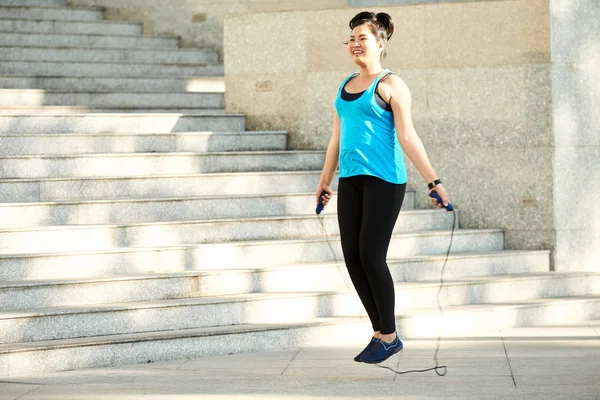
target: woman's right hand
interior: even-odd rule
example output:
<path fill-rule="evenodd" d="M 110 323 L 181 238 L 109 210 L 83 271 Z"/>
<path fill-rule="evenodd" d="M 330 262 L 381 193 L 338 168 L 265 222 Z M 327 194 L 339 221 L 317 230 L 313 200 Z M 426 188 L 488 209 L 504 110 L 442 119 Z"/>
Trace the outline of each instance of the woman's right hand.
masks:
<path fill-rule="evenodd" d="M 316 201 L 315 205 L 319 205 L 319 199 L 321 195 L 321 193 L 326 192 L 326 193 L 323 197 L 323 206 L 327 206 L 333 194 L 333 191 L 330 185 L 326 185 L 322 183 L 319 183 L 316 188 L 315 197 Z"/>
<path fill-rule="evenodd" d="M 439 208 L 443 208 L 447 206 L 449 202 L 449 197 L 443 185 L 440 183 L 430 190 L 430 193 L 434 191 L 436 192 L 442 201 L 442 203 L 438 203 L 434 198 L 431 199 L 432 203 Z"/>

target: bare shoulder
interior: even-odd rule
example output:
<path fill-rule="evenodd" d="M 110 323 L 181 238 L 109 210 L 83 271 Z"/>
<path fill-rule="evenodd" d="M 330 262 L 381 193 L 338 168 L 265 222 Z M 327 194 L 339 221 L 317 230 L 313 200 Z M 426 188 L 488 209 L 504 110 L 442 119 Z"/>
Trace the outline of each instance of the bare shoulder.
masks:
<path fill-rule="evenodd" d="M 410 99 L 411 95 L 408 87 L 404 81 L 399 76 L 394 74 L 390 74 L 382 80 L 379 85 L 379 89 L 380 93 L 385 100 L 400 99 Z"/>
<path fill-rule="evenodd" d="M 390 74 L 381 81 L 380 86 L 385 87 L 389 90 L 398 91 L 405 91 L 411 93 L 407 85 L 402 78 L 394 74 Z"/>

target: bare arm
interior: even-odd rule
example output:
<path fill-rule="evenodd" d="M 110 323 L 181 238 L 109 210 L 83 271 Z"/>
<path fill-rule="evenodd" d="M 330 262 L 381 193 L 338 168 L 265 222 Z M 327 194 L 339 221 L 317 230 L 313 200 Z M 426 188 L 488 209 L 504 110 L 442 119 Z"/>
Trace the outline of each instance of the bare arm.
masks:
<path fill-rule="evenodd" d="M 336 111 L 334 116 L 332 134 L 327 149 L 326 156 L 320 179 L 316 191 L 316 198 L 317 204 L 320 194 L 325 190 L 329 195 L 325 196 L 324 203 L 326 206 L 329 201 L 333 192 L 331 188 L 331 184 L 335 175 L 336 170 L 338 166 L 339 151 L 340 133 L 340 121 Z"/>
<path fill-rule="evenodd" d="M 389 103 L 392 108 L 398 139 L 402 148 L 427 183 L 433 182 L 438 176 L 431 163 L 422 142 L 413 125 L 411 113 L 412 100 L 410 90 L 402 80 L 398 76 L 392 75 L 385 80 L 385 85 L 381 84 L 380 87 L 383 92 L 382 97 L 389 99 Z M 443 186 L 439 184 L 434 189 L 439 195 L 442 200 L 444 205 L 448 205 L 448 196 Z"/>

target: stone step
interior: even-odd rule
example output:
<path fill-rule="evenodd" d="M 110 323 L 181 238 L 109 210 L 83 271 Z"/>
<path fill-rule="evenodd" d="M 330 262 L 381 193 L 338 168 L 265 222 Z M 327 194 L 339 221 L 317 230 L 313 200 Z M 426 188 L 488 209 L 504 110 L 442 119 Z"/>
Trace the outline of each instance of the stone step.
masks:
<path fill-rule="evenodd" d="M 118 77 L 137 75 L 138 76 L 185 76 L 190 77 L 213 76 L 223 77 L 224 73 L 223 64 L 185 65 L 180 65 L 153 63 L 113 62 L 109 63 L 93 62 L 80 62 L 76 63 L 66 62 L 45 62 L 23 61 L 0 61 L 0 75 L 22 75 L 40 77 L 54 77 L 63 76 L 67 77 L 78 76 L 86 76 L 93 77 L 108 74 Z"/>
<path fill-rule="evenodd" d="M 76 35 L 80 34 L 113 35 L 142 35 L 142 23 L 132 22 L 108 21 L 72 21 L 12 19 L 0 19 L 0 32 L 27 33 L 60 34 Z"/>
<path fill-rule="evenodd" d="M 357 319 L 330 319 L 322 318 L 315 321 L 306 321 L 301 324 L 271 325 L 250 325 L 188 329 L 179 331 L 146 333 L 17 344 L 8 344 L 0 345 L 0 376 L 7 377 L 31 375 L 90 367 L 113 366 L 163 361 L 257 351 L 270 350 L 318 345 L 322 346 L 347 344 L 362 345 L 365 337 L 369 337 L 369 332 L 365 323 Z"/>
<path fill-rule="evenodd" d="M 364 308 L 354 290 L 342 293 L 255 293 L 238 295 L 142 301 L 123 303 L 112 303 L 84 306 L 54 307 L 0 312 L 0 343 L 15 343 L 149 332 L 166 331 L 232 325 L 301 323 L 318 317 L 356 317 L 365 315 Z M 458 322 L 457 317 L 482 317 L 493 327 L 500 329 L 506 327 L 506 322 L 480 312 L 470 313 L 468 309 L 489 308 L 497 304 L 512 305 L 542 302 L 537 296 L 550 299 L 569 297 L 575 299 L 588 297 L 594 300 L 593 310 L 586 309 L 568 317 L 569 323 L 586 321 L 600 316 L 600 285 L 593 286 L 584 281 L 600 282 L 600 274 L 544 274 L 527 276 L 511 275 L 500 277 L 482 277 L 446 282 L 440 296 L 440 304 L 447 309 L 444 315 L 445 322 Z M 426 331 L 418 324 L 433 323 L 438 326 L 441 315 L 433 310 L 437 305 L 438 283 L 413 282 L 396 285 L 396 315 L 405 317 L 402 321 L 402 331 L 415 332 Z M 556 315 L 546 316 L 537 314 L 534 321 L 527 321 L 531 326 L 561 321 Z M 465 326 L 443 326 L 446 332 L 452 334 L 465 331 Z M 513 316 L 514 312 L 504 309 L 500 313 Z M 486 327 L 478 320 L 476 328 Z M 429 335 L 436 336 L 430 329 Z"/>
<path fill-rule="evenodd" d="M 130 134 L 145 133 L 166 133 L 200 131 L 226 131 L 230 132 L 245 131 L 245 115 L 230 114 L 226 115 L 219 114 L 215 115 L 175 114 L 114 114 L 90 113 L 92 114 L 42 115 L 0 115 L 0 134 L 34 134 L 43 133 L 47 134 L 64 133 L 126 133 Z"/>
<path fill-rule="evenodd" d="M 128 49 L 124 50 L 114 49 L 74 48 L 52 48 L 30 47 L 0 47 L 0 60 L 9 61 L 59 62 L 122 62 L 176 64 L 195 64 L 218 63 L 218 54 L 215 50 L 186 49 L 168 50 L 164 49 L 158 50 L 142 50 Z M 0 31 L 3 23 L 0 19 Z"/>
<path fill-rule="evenodd" d="M 193 254 L 193 249 L 186 247 L 164 248 L 152 249 L 109 249 L 102 251 L 39 254 L 7 256 L 0 257 L 0 281 L 17 281 L 29 279 L 69 279 L 128 274 L 165 273 L 179 273 L 194 270 L 210 270 L 211 265 L 205 265 L 202 259 L 193 259 L 185 254 Z M 479 262 L 480 255 L 475 252 L 456 255 L 456 261 L 451 257 L 445 273 L 449 277 L 455 277 L 528 272 L 543 272 L 549 270 L 548 253 L 534 254 L 527 258 L 520 253 L 507 265 L 500 256 L 509 257 L 512 252 L 502 251 L 495 256 L 489 252 L 481 254 L 485 261 Z M 400 280 L 421 280 L 438 278 L 445 259 L 445 252 L 443 256 L 404 256 L 402 262 L 394 260 L 399 266 L 395 276 Z M 298 263 L 308 271 L 318 271 L 327 276 L 323 269 L 343 265 L 343 262 L 337 261 L 307 263 L 299 256 L 295 258 L 288 257 L 289 264 Z M 272 262 L 256 262 L 249 267 L 254 269 L 277 268 Z M 238 288 L 240 280 L 230 281 L 231 288 Z M 331 260 L 331 251 L 325 255 Z"/>
<path fill-rule="evenodd" d="M 218 115 L 228 115 L 223 108 L 156 108 L 134 107 L 106 108 L 101 108 L 82 106 L 15 106 L 13 107 L 0 107 L 0 115 L 32 116 L 49 115 L 64 115 L 62 116 L 85 114 L 180 114 L 187 114 L 213 116 Z"/>
<path fill-rule="evenodd" d="M 184 77 L 136 76 L 119 77 L 107 76 L 84 76 L 46 77 L 40 76 L 36 77 L 15 75 L 9 76 L 0 76 L 0 88 L 58 90 L 66 90 L 74 92 L 87 91 L 111 91 L 154 92 L 162 91 L 169 92 L 225 92 L 224 77 Z"/>
<path fill-rule="evenodd" d="M 28 6 L 53 7 L 67 7 L 67 3 L 66 0 L 0 0 L 0 6 L 18 6 L 23 7 Z"/>
<path fill-rule="evenodd" d="M 365 338 L 372 334 L 367 323 L 362 318 L 320 318 L 297 324 L 251 325 L 203 328 L 166 332 L 161 332 L 39 342 L 23 344 L 9 344 L 3 346 L 0 361 L 0 372 L 3 376 L 12 377 L 91 367 L 133 365 L 176 360 L 181 360 L 248 352 L 273 351 L 293 348 L 341 346 L 355 346 L 357 350 L 363 346 Z M 475 338 L 489 336 L 497 337 L 498 331 L 485 329 L 477 332 L 468 332 L 463 336 Z M 580 309 L 586 306 L 593 307 L 593 299 L 581 299 L 579 303 Z M 551 336 L 557 330 L 550 328 L 545 336 Z M 421 339 L 417 337 L 408 337 L 402 332 L 403 339 Z M 563 300 L 556 299 L 554 305 Z"/>
<path fill-rule="evenodd" d="M 289 222 L 292 227 L 310 232 L 318 227 L 318 221 L 312 217 L 314 210 L 314 198 L 312 193 L 299 194 L 290 194 L 219 196 L 207 196 L 187 198 L 181 197 L 177 198 L 105 200 L 43 203 L 13 203 L 0 205 L 0 230 L 42 226 L 111 224 L 162 223 L 152 228 L 158 235 L 162 229 L 164 234 L 173 233 L 179 229 L 180 224 L 188 225 L 197 223 L 196 229 L 201 229 L 216 235 L 215 240 L 223 236 L 216 234 L 217 230 L 213 225 L 226 224 L 225 232 L 239 222 L 241 231 L 243 222 L 238 220 L 228 220 L 232 218 L 251 218 L 271 216 L 280 218 L 280 220 L 252 221 L 252 225 L 265 230 L 273 230 L 268 226 L 276 223 L 286 226 Z M 307 221 L 286 219 L 283 215 L 311 215 L 310 228 L 304 225 Z M 328 208 L 331 213 L 335 211 L 335 204 Z M 213 221 L 222 218 L 227 221 Z M 231 239 L 236 240 L 232 231 Z M 202 220 L 212 220 L 205 224 Z"/>
<path fill-rule="evenodd" d="M 0 373 L 5 376 L 23 376 L 63 370 L 105 366 L 113 366 L 222 355 L 240 352 L 252 352 L 314 346 L 364 345 L 364 339 L 373 333 L 366 318 L 348 317 L 329 318 L 321 317 L 307 320 L 299 323 L 250 324 L 187 329 L 172 331 L 113 335 L 96 337 L 0 345 Z M 440 318 L 437 310 L 425 310 L 397 318 L 398 333 L 404 339 L 435 338 L 440 333 L 445 337 L 467 337 L 490 334 L 497 335 L 497 330 L 524 326 L 578 323 L 600 319 L 600 296 L 589 295 L 572 298 L 555 298 L 503 303 L 496 303 L 483 306 L 454 306 L 444 309 L 445 318 Z"/>
<path fill-rule="evenodd" d="M 192 152 L 265 151 L 269 150 L 282 151 L 286 149 L 287 132 L 184 132 L 169 134 L 51 134 L 0 135 L 0 155 L 5 156 L 17 155 L 72 154 L 108 153 L 157 152 Z"/>
<path fill-rule="evenodd" d="M 176 175 L 218 172 L 239 172 L 293 170 L 314 170 L 322 167 L 325 155 L 323 151 L 271 151 L 267 152 L 233 152 L 211 153 L 127 153 L 105 154 L 54 155 L 9 156 L 0 159 L 1 178 L 40 178 L 108 176 L 143 176 L 172 174 Z"/>
<path fill-rule="evenodd" d="M 310 236 L 314 235 L 314 231 L 322 229 L 314 215 L 315 201 L 313 193 L 296 193 L 292 194 L 213 196 L 148 199 L 132 199 L 58 202 L 46 203 L 20 203 L 0 204 L 0 230 L 41 226 L 83 225 L 104 224 L 126 224 L 168 222 L 175 225 L 192 221 L 238 218 L 279 217 L 277 221 L 251 221 L 259 228 L 269 232 L 275 229 L 289 232 L 281 234 L 288 236 L 295 233 Z M 453 215 L 443 210 L 433 209 L 411 211 L 412 222 L 405 226 L 396 227 L 402 231 L 434 229 L 448 229 L 452 227 Z M 327 208 L 327 218 L 323 218 L 328 233 L 337 233 L 336 204 L 330 204 Z M 212 221 L 213 227 L 212 233 L 218 237 L 216 226 L 224 222 L 227 226 L 226 231 L 239 221 L 242 229 L 242 220 L 224 221 Z M 163 229 L 173 234 L 178 228 L 163 225 L 155 228 L 157 235 Z M 310 220 L 288 220 L 287 215 L 297 216 L 310 215 Z M 201 228 L 209 231 L 210 224 Z M 230 239 L 235 240 L 233 232 Z"/>
<path fill-rule="evenodd" d="M 312 232 L 312 236 L 298 239 L 294 232 L 287 232 L 287 236 L 295 239 L 281 240 L 281 232 L 252 231 L 253 224 L 237 220 L 235 234 L 238 240 L 231 242 L 231 232 L 224 232 L 221 242 L 205 242 L 215 238 L 215 233 L 198 228 L 199 222 L 178 223 L 176 232 L 161 231 L 159 224 L 139 224 L 131 226 L 63 226 L 23 229 L 7 229 L 0 231 L 0 265 L 5 269 L 15 269 L 34 262 L 62 261 L 69 266 L 84 259 L 92 265 L 103 262 L 107 264 L 139 262 L 140 257 L 148 257 L 149 253 L 158 259 L 185 261 L 186 268 L 201 269 L 211 268 L 230 269 L 249 268 L 299 263 L 328 261 L 342 258 L 339 237 L 334 235 L 325 236 L 322 231 Z M 447 254 L 452 232 L 439 230 L 396 234 L 392 236 L 388 257 L 395 258 L 419 255 Z M 498 230 L 474 230 L 458 229 L 452 236 L 452 252 L 458 253 L 502 250 L 504 245 L 503 232 Z M 223 232 L 225 221 L 220 224 L 218 234 Z M 206 225 L 208 221 L 200 221 Z"/>
<path fill-rule="evenodd" d="M 46 20 L 69 21 L 96 21 L 103 20 L 104 16 L 104 12 L 102 8 L 96 7 L 61 8 L 53 7 L 39 7 L 17 6 L 0 6 L 0 19 Z"/>
<path fill-rule="evenodd" d="M 224 93 L 188 93 L 184 92 L 176 93 L 150 93 L 104 92 L 82 92 L 76 93 L 61 91 L 51 91 L 32 89 L 21 90 L 17 89 L 0 89 L 0 107 L 38 106 L 75 106 L 117 108 L 144 108 L 167 108 L 188 107 L 193 109 L 200 108 L 225 108 Z"/>
<path fill-rule="evenodd" d="M 0 311 L 19 310 L 34 308 L 89 305 L 113 302 L 129 302 L 207 296 L 220 296 L 251 293 L 273 293 L 346 291 L 351 284 L 343 262 L 301 264 L 240 270 L 185 271 L 181 267 L 181 272 L 111 276 L 81 279 L 51 279 L 45 274 L 43 280 L 0 282 Z M 534 273 L 540 275 L 549 271 L 549 251 L 500 251 L 484 253 L 470 253 L 451 255 L 444 270 L 444 279 L 471 278 L 475 276 Z M 430 280 L 439 280 L 446 256 L 424 256 L 388 260 L 388 265 L 395 282 L 404 282 Z M 406 297 L 405 289 L 413 293 L 409 284 L 401 287 L 401 296 Z M 573 283 L 574 287 L 580 287 L 585 281 L 580 279 Z M 524 293 L 533 294 L 531 289 Z"/>
<path fill-rule="evenodd" d="M 175 200 L 147 201 L 110 203 L 102 209 L 102 202 L 73 206 L 74 215 L 70 215 L 66 206 L 56 210 L 33 210 L 39 214 L 24 218 L 28 222 L 48 223 L 43 226 L 1 226 L 0 236 L 3 240 L 0 249 L 1 253 L 57 251 L 72 251 L 96 249 L 100 246 L 112 247 L 126 241 L 125 246 L 155 246 L 178 245 L 182 243 L 212 243 L 249 240 L 274 240 L 312 238 L 321 234 L 338 235 L 336 215 L 319 220 L 314 215 L 313 199 L 311 195 L 296 195 L 278 196 L 274 195 L 263 198 L 254 197 Z M 430 229 L 452 229 L 453 215 L 437 210 L 420 210 L 401 214 L 395 229 L 395 233 L 410 232 L 420 232 Z M 78 235 L 97 238 L 99 242 L 90 244 L 78 239 Z M 13 208 L 0 210 L 3 217 L 10 211 L 17 212 L 28 207 Z M 65 238 L 63 243 L 53 248 L 50 242 L 61 241 Z M 219 209 L 226 200 L 230 209 Z M 43 211 L 56 213 L 52 216 L 43 215 Z M 24 241 L 31 239 L 29 251 Z M 252 208 L 243 213 L 244 208 Z M 127 212 L 132 214 L 127 220 Z M 206 209 L 193 209 L 202 206 Z M 97 210 L 98 215 L 91 214 Z"/>
<path fill-rule="evenodd" d="M 283 186 L 288 193 L 311 192 L 315 190 L 320 176 L 320 170 L 311 171 L 292 171 L 229 173 L 216 173 L 178 176 L 166 175 L 131 177 L 56 178 L 52 179 L 10 179 L 0 180 L 0 202 L 25 202 L 68 200 L 74 201 L 129 198 L 166 197 L 171 198 L 210 195 L 271 194 L 279 193 Z M 407 191 L 404 203 L 414 205 L 414 193 Z M 333 185 L 334 190 L 338 186 L 335 179 Z"/>
<path fill-rule="evenodd" d="M 442 318 L 437 310 L 421 310 L 397 321 L 399 331 L 406 337 L 436 338 L 440 333 L 443 337 L 468 337 L 474 333 L 477 334 L 486 330 L 496 330 L 517 327 L 546 326 L 563 326 L 573 324 L 578 324 L 597 319 L 600 313 L 600 297 L 596 294 L 569 296 L 561 298 L 553 298 L 522 300 L 471 305 L 450 306 L 443 308 L 444 315 Z"/>
<path fill-rule="evenodd" d="M 150 49 L 154 50 L 165 49 L 179 49 L 179 38 L 170 36 L 159 36 L 155 35 L 151 36 L 133 35 L 112 35 L 102 34 L 98 35 L 86 34 L 69 35 L 65 34 L 49 34 L 27 33 L 2 32 L 0 36 L 0 47 L 31 47 L 38 48 L 42 47 L 51 49 L 54 48 L 99 48 L 124 49 Z"/>

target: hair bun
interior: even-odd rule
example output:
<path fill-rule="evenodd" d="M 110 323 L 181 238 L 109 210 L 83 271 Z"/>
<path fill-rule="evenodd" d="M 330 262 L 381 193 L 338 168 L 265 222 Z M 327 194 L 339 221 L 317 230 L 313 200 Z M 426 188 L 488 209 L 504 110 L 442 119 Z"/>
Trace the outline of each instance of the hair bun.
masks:
<path fill-rule="evenodd" d="M 349 24 L 350 29 L 353 29 L 358 25 L 365 21 L 370 20 L 376 20 L 375 17 L 375 13 L 367 11 L 363 11 L 354 16 L 350 21 Z"/>
<path fill-rule="evenodd" d="M 391 17 L 388 13 L 381 12 L 374 15 L 375 20 L 382 24 L 385 29 L 387 32 L 387 38 L 385 39 L 390 39 L 394 32 L 394 25 Z"/>

